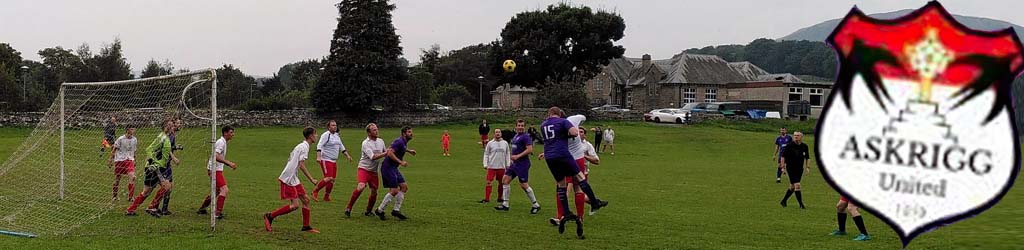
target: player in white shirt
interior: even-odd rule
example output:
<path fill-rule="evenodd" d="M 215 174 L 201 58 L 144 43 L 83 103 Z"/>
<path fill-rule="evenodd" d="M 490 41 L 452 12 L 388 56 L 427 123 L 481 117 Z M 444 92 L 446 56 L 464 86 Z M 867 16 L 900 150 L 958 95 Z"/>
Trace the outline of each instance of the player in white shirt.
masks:
<path fill-rule="evenodd" d="M 479 202 L 484 203 L 490 202 L 490 198 L 492 191 L 492 182 L 497 179 L 499 183 L 498 187 L 498 203 L 501 204 L 504 198 L 504 191 L 500 182 L 511 162 L 511 149 L 507 141 L 503 140 L 501 129 L 495 129 L 493 138 L 485 144 L 485 151 L 483 157 L 483 167 L 486 171 L 485 181 L 486 182 L 484 199 Z"/>
<path fill-rule="evenodd" d="M 126 134 L 121 136 L 115 140 L 112 148 L 111 157 L 108 161 L 108 167 L 115 167 L 114 171 L 115 177 L 113 185 L 113 201 L 118 200 L 118 192 L 120 181 L 123 176 L 127 176 L 128 188 L 127 196 L 129 202 L 133 201 L 136 175 L 135 172 L 135 156 L 137 148 L 137 139 L 135 136 L 136 129 L 133 125 L 129 124 L 126 129 Z"/>
<path fill-rule="evenodd" d="M 336 121 L 330 120 L 327 124 L 327 130 L 320 137 L 317 147 L 317 161 L 324 175 L 323 179 L 318 183 L 312 193 L 312 201 L 318 201 L 318 192 L 322 189 L 326 189 L 324 196 L 324 201 L 330 201 L 330 195 L 333 189 L 337 171 L 337 161 L 340 154 L 344 154 L 348 161 L 352 163 L 352 158 L 347 151 L 341 139 L 338 129 Z"/>
<path fill-rule="evenodd" d="M 353 191 L 344 213 L 346 217 L 350 217 L 352 208 L 355 202 L 366 187 L 370 187 L 370 192 L 364 216 L 374 216 L 372 210 L 376 201 L 379 184 L 379 172 L 382 160 L 387 154 L 388 149 L 386 148 L 385 143 L 382 139 L 378 137 L 379 133 L 377 125 L 373 123 L 369 123 L 366 127 L 367 138 L 361 143 L 361 156 L 358 163 L 357 174 L 357 186 Z"/>
<path fill-rule="evenodd" d="M 222 213 L 228 190 L 227 184 L 222 172 L 225 165 L 229 166 L 233 170 L 237 169 L 237 164 L 226 159 L 227 147 L 227 142 L 233 138 L 234 134 L 234 129 L 230 126 L 226 126 L 222 128 L 222 137 L 215 142 L 215 156 L 208 163 L 208 175 L 215 175 L 215 180 L 217 192 L 216 214 L 217 219 L 223 219 Z M 210 206 L 211 198 L 208 194 L 196 214 L 207 214 L 207 208 Z"/>
<path fill-rule="evenodd" d="M 301 230 L 312 233 L 320 233 L 317 229 L 310 227 L 310 204 L 309 197 L 306 193 L 297 175 L 298 170 L 301 170 L 311 183 L 315 184 L 319 183 L 312 176 L 307 169 L 305 163 L 308 156 L 309 149 L 309 145 L 316 142 L 315 128 L 310 127 L 306 127 L 303 131 L 304 140 L 294 147 L 290 154 L 287 164 L 278 179 L 280 184 L 280 196 L 282 200 L 289 200 L 288 204 L 270 213 L 266 213 L 262 216 L 264 220 L 266 231 L 272 231 L 272 223 L 275 218 L 281 215 L 287 214 L 299 208 L 301 203 L 303 222 L 303 226 Z"/>

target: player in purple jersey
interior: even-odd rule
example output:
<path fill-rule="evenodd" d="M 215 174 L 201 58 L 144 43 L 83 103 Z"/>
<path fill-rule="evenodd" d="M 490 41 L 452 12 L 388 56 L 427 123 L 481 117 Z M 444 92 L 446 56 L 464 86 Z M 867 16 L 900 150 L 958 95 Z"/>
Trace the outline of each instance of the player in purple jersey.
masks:
<path fill-rule="evenodd" d="M 511 158 L 513 162 L 501 181 L 503 188 L 503 195 L 504 199 L 495 209 L 501 211 L 509 211 L 509 192 L 510 184 L 513 178 L 518 178 L 520 185 L 532 203 L 531 214 L 536 214 L 540 211 L 540 206 L 533 191 L 528 182 L 529 172 L 531 165 L 529 156 L 533 151 L 533 142 L 529 134 L 526 133 L 525 121 L 521 119 L 517 120 L 515 129 L 516 133 L 511 145 L 512 149 Z"/>
<path fill-rule="evenodd" d="M 562 110 L 557 107 L 551 107 L 548 112 L 548 118 L 542 123 L 541 130 L 545 145 L 544 152 L 539 157 L 545 160 L 551 172 L 557 183 L 556 191 L 559 203 L 564 215 L 559 221 L 559 234 L 564 233 L 564 226 L 567 221 L 575 221 L 577 226 L 577 236 L 583 240 L 583 224 L 569 209 L 567 195 L 567 183 L 564 177 L 573 177 L 589 199 L 593 212 L 608 205 L 608 201 L 603 201 L 597 198 L 585 177 L 580 171 L 568 148 L 569 137 L 575 137 L 579 135 L 578 129 L 568 120 L 561 118 Z"/>
<path fill-rule="evenodd" d="M 382 165 L 381 170 L 381 175 L 383 182 L 385 188 L 389 188 L 389 193 L 386 194 L 378 208 L 373 212 L 382 220 L 386 220 L 384 209 L 394 200 L 394 206 L 391 215 L 402 221 L 408 218 L 400 212 L 401 206 L 405 199 L 405 193 L 409 190 L 404 178 L 398 168 L 408 166 L 408 162 L 403 159 L 406 152 L 416 156 L 416 151 L 412 149 L 407 149 L 407 144 L 413 137 L 413 133 L 412 128 L 407 126 L 401 129 L 401 136 L 393 141 Z"/>
<path fill-rule="evenodd" d="M 773 161 L 777 168 L 777 175 L 776 183 L 781 183 L 781 176 L 783 173 L 783 165 L 780 160 L 781 156 L 784 151 L 786 145 L 793 141 L 792 137 L 787 134 L 787 129 L 784 127 L 780 127 L 780 134 L 775 140 L 775 152 L 773 155 Z"/>

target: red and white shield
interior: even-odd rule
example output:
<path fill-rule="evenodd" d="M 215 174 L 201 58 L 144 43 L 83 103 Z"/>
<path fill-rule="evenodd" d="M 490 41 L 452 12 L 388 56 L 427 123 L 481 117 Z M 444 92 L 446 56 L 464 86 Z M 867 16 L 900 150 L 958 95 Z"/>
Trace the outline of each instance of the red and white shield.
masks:
<path fill-rule="evenodd" d="M 854 7 L 827 40 L 838 53 L 840 65 L 833 93 L 828 99 L 816 132 L 816 153 L 819 167 L 829 184 L 851 201 L 877 215 L 897 232 L 905 246 L 920 233 L 973 216 L 993 206 L 1010 188 L 1019 171 L 1020 149 L 1011 104 L 1011 83 L 1024 64 L 1021 43 L 1010 28 L 994 32 L 972 30 L 959 23 L 937 1 L 896 20 L 872 19 Z"/>

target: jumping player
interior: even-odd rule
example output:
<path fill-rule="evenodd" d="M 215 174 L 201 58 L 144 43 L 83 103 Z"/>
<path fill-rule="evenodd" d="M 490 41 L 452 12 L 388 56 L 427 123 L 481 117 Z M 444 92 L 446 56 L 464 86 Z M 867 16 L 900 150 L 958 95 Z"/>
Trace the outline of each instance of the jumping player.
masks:
<path fill-rule="evenodd" d="M 597 210 L 608 205 L 608 201 L 603 201 L 597 198 L 585 177 L 580 171 L 568 149 L 568 138 L 579 136 L 578 129 L 569 121 L 560 117 L 562 110 L 556 107 L 551 107 L 548 112 L 548 117 L 542 124 L 541 128 L 545 146 L 543 156 L 557 184 L 556 191 L 563 215 L 559 220 L 559 234 L 564 233 L 564 226 L 567 221 L 576 221 L 577 227 L 577 236 L 583 240 L 583 224 L 568 208 L 566 177 L 574 177 L 590 201 L 592 210 Z"/>
<path fill-rule="evenodd" d="M 540 209 L 540 205 L 537 200 L 533 190 L 528 183 L 529 177 L 529 170 L 531 165 L 529 156 L 533 151 L 533 141 L 528 133 L 526 133 L 525 120 L 519 119 L 516 123 L 516 136 L 512 139 L 511 150 L 511 157 L 512 163 L 501 180 L 502 188 L 504 190 L 503 199 L 500 205 L 494 208 L 498 211 L 509 211 L 509 202 L 510 184 L 513 178 L 518 178 L 521 187 L 526 194 L 532 204 L 530 214 L 537 214 Z"/>
<path fill-rule="evenodd" d="M 339 152 L 345 155 L 346 159 L 352 163 L 352 159 L 347 151 L 339 135 L 336 121 L 330 120 L 327 124 L 327 130 L 320 137 L 317 147 L 317 161 L 321 167 L 324 175 L 313 191 L 312 196 L 312 201 L 318 201 L 318 192 L 325 187 L 324 201 L 330 201 L 330 195 L 332 191 L 337 174 L 337 163 Z"/>
<path fill-rule="evenodd" d="M 126 128 L 126 134 L 121 136 L 114 141 L 111 157 L 108 161 L 108 166 L 114 166 L 115 179 L 113 185 L 113 201 L 118 201 L 118 192 L 120 181 L 123 176 L 127 176 L 128 188 L 127 197 L 129 202 L 133 201 L 135 182 L 135 155 L 137 147 L 137 139 L 135 136 L 136 128 L 130 124 Z"/>
<path fill-rule="evenodd" d="M 378 129 L 377 125 L 373 123 L 369 123 L 366 127 L 367 138 L 362 142 L 360 159 L 358 163 L 357 174 L 357 186 L 353 191 L 345 211 L 345 216 L 350 218 L 352 208 L 355 202 L 359 197 L 365 188 L 370 187 L 370 193 L 364 216 L 373 216 L 372 208 L 375 205 L 379 183 L 378 174 L 380 167 L 381 159 L 388 155 L 386 150 L 384 141 L 378 137 Z"/>
<path fill-rule="evenodd" d="M 319 233 L 319 231 L 310 226 L 310 204 L 309 197 L 306 193 L 297 175 L 297 170 L 301 170 L 311 183 L 316 184 L 317 180 L 312 177 L 305 165 L 305 161 L 308 157 L 309 145 L 316 142 L 315 128 L 310 127 L 306 127 L 303 131 L 304 140 L 295 146 L 291 152 L 287 164 L 278 179 L 280 186 L 280 196 L 282 200 L 288 200 L 290 203 L 270 213 L 263 214 L 263 218 L 265 226 L 265 230 L 272 231 L 272 226 L 273 220 L 277 217 L 291 212 L 299 208 L 301 202 L 303 226 L 301 231 L 313 233 Z"/>
<path fill-rule="evenodd" d="M 401 136 L 393 141 L 387 153 L 387 157 L 383 162 L 381 171 L 384 187 L 389 188 L 389 193 L 385 195 L 381 203 L 375 213 L 381 220 L 386 220 L 384 209 L 394 200 L 394 206 L 391 215 L 401 220 L 407 220 L 406 216 L 400 212 L 401 206 L 405 199 L 405 193 L 409 190 L 404 178 L 398 168 L 408 166 L 408 162 L 403 160 L 406 152 L 415 156 L 417 151 L 407 148 L 408 141 L 413 140 L 413 133 L 412 128 L 407 126 L 401 129 Z"/>

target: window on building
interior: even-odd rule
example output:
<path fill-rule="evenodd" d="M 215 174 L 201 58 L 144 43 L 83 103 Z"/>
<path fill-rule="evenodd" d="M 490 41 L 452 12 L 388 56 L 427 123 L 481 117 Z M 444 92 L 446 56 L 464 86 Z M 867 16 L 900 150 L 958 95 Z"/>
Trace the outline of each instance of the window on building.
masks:
<path fill-rule="evenodd" d="M 683 103 L 692 103 L 696 102 L 696 89 L 694 88 L 685 88 L 683 91 Z"/>
<path fill-rule="evenodd" d="M 717 89 L 715 88 L 709 88 L 705 90 L 705 99 L 704 101 L 709 103 L 712 102 L 716 102 L 717 100 Z"/>
<path fill-rule="evenodd" d="M 790 89 L 789 87 L 789 101 L 798 101 L 802 100 L 802 96 L 803 90 L 802 88 L 791 87 Z"/>
<path fill-rule="evenodd" d="M 811 106 L 822 106 L 823 104 L 823 95 L 824 89 L 816 88 L 811 88 L 813 89 L 809 89 L 809 101 Z"/>
<path fill-rule="evenodd" d="M 626 107 L 628 108 L 632 108 L 632 91 L 627 91 L 626 96 Z"/>
<path fill-rule="evenodd" d="M 603 79 L 599 78 L 597 78 L 594 83 L 594 90 L 599 92 L 600 91 L 602 90 L 604 83 Z"/>

